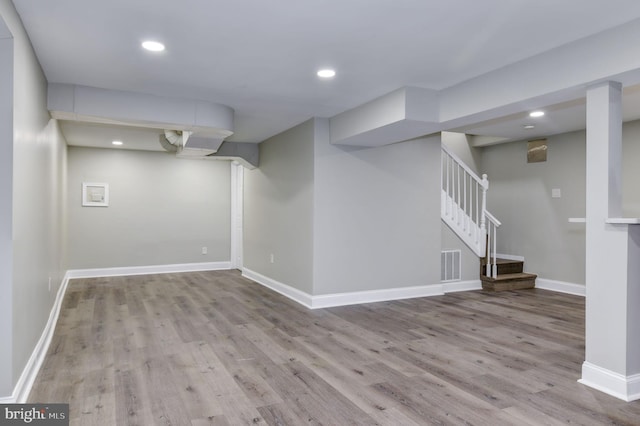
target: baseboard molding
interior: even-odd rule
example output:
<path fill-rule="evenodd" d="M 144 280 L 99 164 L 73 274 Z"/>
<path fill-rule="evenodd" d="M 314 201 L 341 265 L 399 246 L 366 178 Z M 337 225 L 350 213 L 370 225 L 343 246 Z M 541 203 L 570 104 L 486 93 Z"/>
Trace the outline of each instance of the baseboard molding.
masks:
<path fill-rule="evenodd" d="M 39 371 L 44 360 L 53 336 L 60 311 L 69 280 L 68 272 L 64 277 L 62 282 L 59 288 L 47 322 L 41 336 L 34 349 L 14 389 L 12 396 L 8 397 L 0 398 L 0 403 L 25 403 L 27 400 Z"/>
<path fill-rule="evenodd" d="M 435 296 L 444 294 L 442 283 L 434 285 L 416 286 L 390 289 L 363 291 L 312 296 L 312 309 L 327 308 L 332 307 L 370 303 L 398 300 L 414 298 Z"/>
<path fill-rule="evenodd" d="M 242 268 L 242 276 L 249 279 L 274 291 L 306 307 L 311 309 L 313 304 L 313 296 L 307 293 L 265 276 L 248 268 Z"/>
<path fill-rule="evenodd" d="M 586 295 L 586 286 L 578 284 L 552 280 L 541 278 L 537 278 L 535 288 L 547 290 L 580 296 L 585 297 Z"/>
<path fill-rule="evenodd" d="M 524 262 L 525 260 L 526 259 L 522 256 L 513 255 L 503 254 L 496 254 L 496 257 L 500 259 L 512 260 L 516 261 L 520 261 Z"/>
<path fill-rule="evenodd" d="M 422 286 L 406 287 L 394 289 L 389 289 L 319 295 L 311 295 L 258 273 L 247 268 L 243 268 L 243 276 L 277 292 L 302 305 L 310 309 L 317 309 L 358 304 L 379 302 L 421 297 L 426 297 L 444 294 L 442 284 Z"/>
<path fill-rule="evenodd" d="M 629 376 L 624 376 L 585 361 L 582 366 L 582 377 L 578 382 L 627 402 L 640 400 L 640 374 Z"/>
<path fill-rule="evenodd" d="M 68 270 L 69 278 L 91 278 L 121 276 L 141 275 L 156 274 L 192 272 L 223 270 L 231 269 L 231 261 L 224 261 L 222 262 L 188 263 L 184 264 L 157 265 L 145 266 L 122 267 Z"/>
<path fill-rule="evenodd" d="M 445 294 L 449 293 L 480 290 L 482 289 L 482 284 L 480 280 L 468 280 L 470 281 L 447 282 L 442 284 L 443 290 Z"/>

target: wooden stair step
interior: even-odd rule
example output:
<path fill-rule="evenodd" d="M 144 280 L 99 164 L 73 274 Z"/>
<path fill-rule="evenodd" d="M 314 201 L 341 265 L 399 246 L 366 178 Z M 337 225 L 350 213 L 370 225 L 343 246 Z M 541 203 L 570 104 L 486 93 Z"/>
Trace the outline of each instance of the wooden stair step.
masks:
<path fill-rule="evenodd" d="M 498 275 L 507 274 L 522 273 L 524 266 L 524 261 L 496 258 L 497 273 Z M 485 273 L 486 264 L 487 263 L 483 261 L 481 265 L 481 275 Z"/>
<path fill-rule="evenodd" d="M 485 290 L 494 291 L 498 291 L 513 290 L 534 288 L 537 275 L 528 273 L 518 272 L 520 273 L 501 274 L 494 278 L 483 275 L 481 275 L 482 288 Z"/>

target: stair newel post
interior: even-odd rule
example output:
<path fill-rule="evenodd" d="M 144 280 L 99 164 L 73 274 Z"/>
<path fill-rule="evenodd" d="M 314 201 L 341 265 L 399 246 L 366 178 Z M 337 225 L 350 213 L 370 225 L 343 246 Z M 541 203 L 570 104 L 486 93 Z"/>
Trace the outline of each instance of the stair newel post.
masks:
<path fill-rule="evenodd" d="M 493 237 L 493 256 L 492 273 L 492 277 L 495 278 L 497 277 L 497 228 L 493 227 L 494 236 Z"/>
<path fill-rule="evenodd" d="M 485 213 L 486 209 L 486 194 L 489 186 L 487 174 L 483 174 L 481 183 L 482 185 L 482 191 L 481 208 L 480 227 L 483 234 L 485 234 L 486 228 L 486 217 Z"/>
<path fill-rule="evenodd" d="M 481 183 L 482 189 L 480 213 L 480 235 L 482 235 L 484 240 L 483 242 L 485 245 L 486 275 L 490 277 L 491 271 L 490 246 L 491 242 L 491 237 L 490 232 L 487 232 L 486 219 L 486 195 L 488 187 L 488 178 L 487 174 L 483 174 Z"/>

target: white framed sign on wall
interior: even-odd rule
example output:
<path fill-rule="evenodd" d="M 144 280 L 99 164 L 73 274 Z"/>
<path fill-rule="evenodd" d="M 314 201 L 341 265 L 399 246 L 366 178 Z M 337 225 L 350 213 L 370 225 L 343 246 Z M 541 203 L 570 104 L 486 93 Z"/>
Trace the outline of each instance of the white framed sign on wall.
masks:
<path fill-rule="evenodd" d="M 108 207 L 109 203 L 109 185 L 106 183 L 88 183 L 82 182 L 82 205 L 92 207 Z"/>

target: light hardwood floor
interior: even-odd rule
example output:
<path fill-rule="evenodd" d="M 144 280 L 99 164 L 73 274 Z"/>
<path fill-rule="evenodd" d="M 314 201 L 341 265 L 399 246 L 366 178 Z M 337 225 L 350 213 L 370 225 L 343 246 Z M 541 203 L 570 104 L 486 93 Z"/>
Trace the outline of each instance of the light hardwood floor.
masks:
<path fill-rule="evenodd" d="M 584 356 L 584 299 L 536 289 L 497 293 L 467 292 L 435 297 L 316 310 L 309 310 L 240 276 L 237 271 L 211 272 L 74 280 L 69 284 L 53 340 L 30 397 L 30 402 L 69 402 L 71 425 L 257 425 L 413 425 L 450 424 L 481 425 L 640 424 L 640 402 L 626 403 L 576 383 Z"/>

